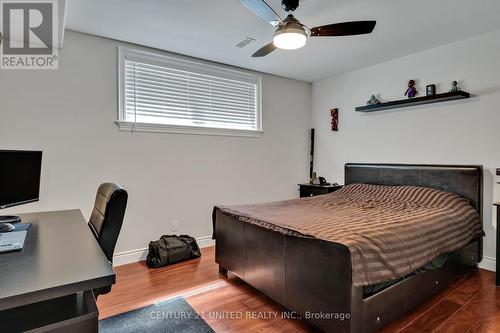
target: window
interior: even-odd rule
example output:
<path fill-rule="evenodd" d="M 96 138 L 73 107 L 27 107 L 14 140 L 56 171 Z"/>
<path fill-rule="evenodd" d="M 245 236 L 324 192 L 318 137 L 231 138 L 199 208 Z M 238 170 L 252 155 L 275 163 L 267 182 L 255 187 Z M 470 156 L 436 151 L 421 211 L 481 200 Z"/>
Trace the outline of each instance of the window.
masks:
<path fill-rule="evenodd" d="M 241 136 L 258 136 L 262 133 L 261 118 L 261 77 L 256 75 L 212 65 L 135 50 L 119 49 L 120 110 L 118 124 L 121 130 L 200 134 L 232 135 Z"/>

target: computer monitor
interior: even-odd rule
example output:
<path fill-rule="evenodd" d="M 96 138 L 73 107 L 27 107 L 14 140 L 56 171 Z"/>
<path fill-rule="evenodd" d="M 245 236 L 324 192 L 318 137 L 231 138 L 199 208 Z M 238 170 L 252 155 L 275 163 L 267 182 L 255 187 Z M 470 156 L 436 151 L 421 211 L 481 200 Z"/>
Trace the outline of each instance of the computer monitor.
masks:
<path fill-rule="evenodd" d="M 42 158 L 42 151 L 18 151 L 0 150 L 0 209 L 11 207 L 37 201 L 39 200 L 40 182 Z"/>

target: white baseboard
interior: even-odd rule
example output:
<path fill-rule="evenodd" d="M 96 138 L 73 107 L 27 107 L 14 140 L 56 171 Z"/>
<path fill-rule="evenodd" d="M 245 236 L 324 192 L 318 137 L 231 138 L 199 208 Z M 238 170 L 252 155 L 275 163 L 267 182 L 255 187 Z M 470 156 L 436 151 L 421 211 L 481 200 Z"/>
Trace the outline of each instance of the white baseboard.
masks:
<path fill-rule="evenodd" d="M 212 239 L 212 236 L 204 236 L 206 237 L 201 237 L 196 239 L 197 242 L 200 248 L 204 248 L 214 246 L 215 244 L 215 240 Z"/>
<path fill-rule="evenodd" d="M 139 249 L 118 253 L 113 256 L 113 266 L 118 266 L 130 263 L 142 261 L 147 259 L 146 258 L 148 253 L 148 248 L 143 248 L 145 249 Z"/>
<path fill-rule="evenodd" d="M 118 266 L 130 263 L 142 261 L 146 260 L 148 252 L 148 248 L 142 248 L 144 249 L 139 249 L 118 253 L 113 256 L 113 266 Z M 215 245 L 215 241 L 213 240 L 211 236 L 201 237 L 196 239 L 196 240 L 200 248 L 209 247 Z"/>
<path fill-rule="evenodd" d="M 480 262 L 478 266 L 483 269 L 491 271 L 495 271 L 496 269 L 496 260 L 493 258 L 483 256 L 483 260 Z"/>

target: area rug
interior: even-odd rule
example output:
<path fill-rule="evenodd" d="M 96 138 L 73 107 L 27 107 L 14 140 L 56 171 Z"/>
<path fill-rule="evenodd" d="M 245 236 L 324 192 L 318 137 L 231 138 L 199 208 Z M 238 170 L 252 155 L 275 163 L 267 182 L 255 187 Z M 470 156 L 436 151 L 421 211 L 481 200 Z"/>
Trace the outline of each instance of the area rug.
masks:
<path fill-rule="evenodd" d="M 166 333 L 174 332 L 177 333 L 215 333 L 197 312 L 181 297 L 172 299 L 118 315 L 99 321 L 99 332 L 106 333 L 135 333 L 139 332 Z"/>

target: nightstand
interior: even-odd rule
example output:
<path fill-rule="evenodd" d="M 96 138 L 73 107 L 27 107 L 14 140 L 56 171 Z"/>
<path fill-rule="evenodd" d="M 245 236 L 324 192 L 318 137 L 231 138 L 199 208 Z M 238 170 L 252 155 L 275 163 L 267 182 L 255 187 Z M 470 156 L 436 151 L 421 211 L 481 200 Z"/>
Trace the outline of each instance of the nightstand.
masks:
<path fill-rule="evenodd" d="M 334 192 L 342 188 L 344 186 L 338 185 L 323 185 L 303 184 L 299 184 L 300 193 L 300 197 L 312 197 L 318 195 L 322 195 Z"/>
<path fill-rule="evenodd" d="M 496 218 L 497 223 L 496 234 L 496 256 L 497 260 L 496 271 L 496 285 L 500 287 L 500 266 L 499 262 L 500 258 L 500 202 L 494 203 L 495 207 L 496 205 L 497 216 L 497 220 Z"/>

